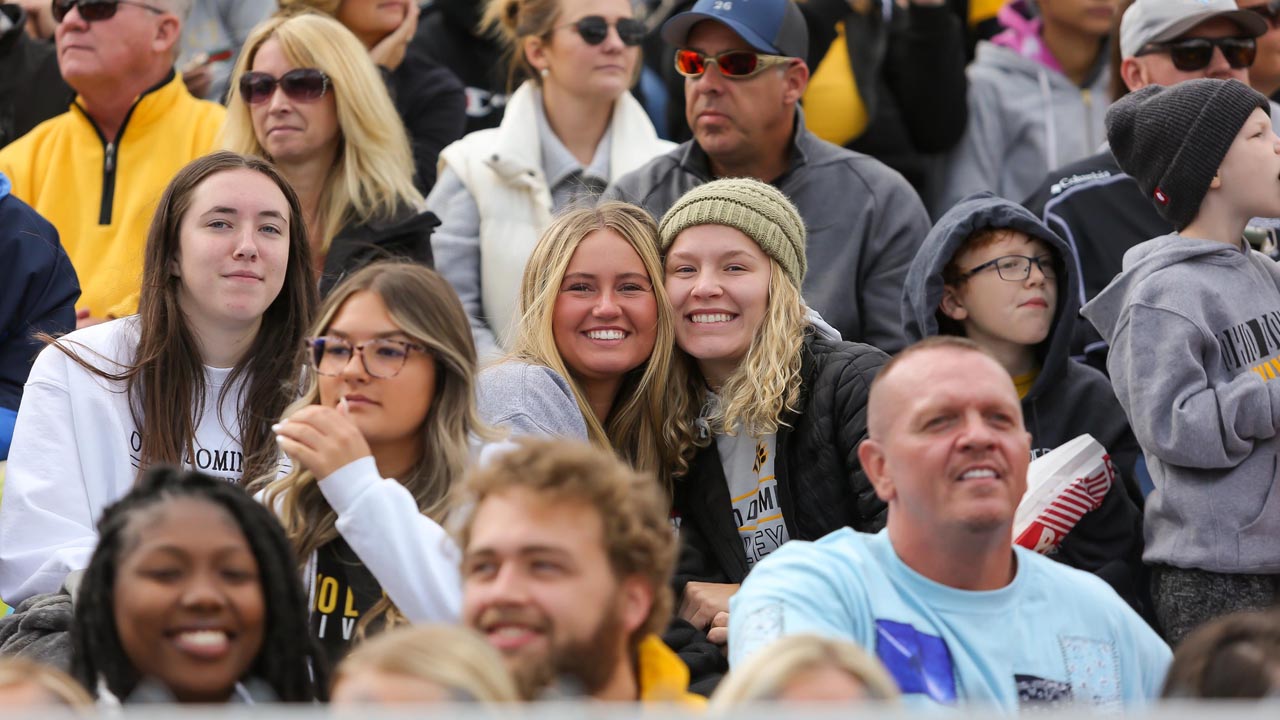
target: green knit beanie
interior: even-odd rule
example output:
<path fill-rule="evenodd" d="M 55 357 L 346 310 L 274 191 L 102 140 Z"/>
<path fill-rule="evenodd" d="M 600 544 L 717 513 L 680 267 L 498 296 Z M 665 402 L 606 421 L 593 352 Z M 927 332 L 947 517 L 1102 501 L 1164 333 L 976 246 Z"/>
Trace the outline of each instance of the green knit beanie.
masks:
<path fill-rule="evenodd" d="M 749 178 L 732 178 L 712 181 L 696 187 L 685 194 L 666 212 L 659 225 L 660 251 L 666 254 L 678 234 L 688 228 L 700 225 L 722 225 L 737 229 L 755 241 L 763 251 L 780 265 L 797 288 L 801 288 L 807 265 L 805 249 L 806 229 L 798 211 L 786 196 L 771 185 Z"/>

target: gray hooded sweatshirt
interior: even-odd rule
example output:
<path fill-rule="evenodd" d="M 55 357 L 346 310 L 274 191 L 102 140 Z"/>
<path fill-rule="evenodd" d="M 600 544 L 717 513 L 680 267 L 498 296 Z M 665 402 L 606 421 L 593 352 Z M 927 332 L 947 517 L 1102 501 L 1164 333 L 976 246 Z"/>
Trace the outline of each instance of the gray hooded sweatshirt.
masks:
<path fill-rule="evenodd" d="M 1075 85 L 1068 77 L 1010 49 L 985 42 L 979 44 L 975 60 L 969 70 L 969 118 L 964 137 L 945 159 L 942 180 L 930 209 L 936 218 L 967 195 L 986 190 L 1019 203 L 1036 191 L 1050 171 L 1094 154 L 1106 139 L 1104 117 L 1109 101 L 1107 66 L 1101 60 L 1086 88 Z"/>
<path fill-rule="evenodd" d="M 1124 255 L 1123 272 L 1081 311 L 1111 346 L 1107 366 L 1117 395 L 1143 448 L 1155 489 L 1146 500 L 1144 561 L 1223 573 L 1280 574 L 1280 492 L 1277 488 L 1280 412 L 1280 350 L 1280 269 L 1274 261 L 1252 250 L 1171 234 L 1135 246 Z"/>

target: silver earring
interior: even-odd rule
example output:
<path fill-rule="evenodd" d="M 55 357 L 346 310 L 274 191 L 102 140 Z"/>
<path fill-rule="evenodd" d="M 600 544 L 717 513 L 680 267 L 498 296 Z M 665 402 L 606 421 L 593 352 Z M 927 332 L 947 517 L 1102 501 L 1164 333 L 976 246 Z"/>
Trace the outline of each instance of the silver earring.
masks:
<path fill-rule="evenodd" d="M 542 78 L 547 78 L 549 75 L 549 69 L 544 67 L 545 68 L 541 68 L 539 72 Z"/>

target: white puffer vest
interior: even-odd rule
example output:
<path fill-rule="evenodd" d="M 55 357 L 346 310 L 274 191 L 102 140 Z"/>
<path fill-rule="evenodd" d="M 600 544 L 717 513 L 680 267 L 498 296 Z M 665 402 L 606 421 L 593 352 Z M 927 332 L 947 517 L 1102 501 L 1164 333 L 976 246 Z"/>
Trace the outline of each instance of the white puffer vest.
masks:
<path fill-rule="evenodd" d="M 541 151 L 536 113 L 542 94 L 527 81 L 510 98 L 500 127 L 474 132 L 447 147 L 440 155 L 440 171 L 451 168 L 474 198 L 481 220 L 480 236 L 482 313 L 501 345 L 508 349 L 519 321 L 519 288 L 526 263 L 543 230 L 550 224 L 552 200 L 541 162 Z M 675 147 L 673 143 L 659 139 L 646 113 L 630 93 L 624 93 L 614 105 L 608 179 L 609 183 Z"/>

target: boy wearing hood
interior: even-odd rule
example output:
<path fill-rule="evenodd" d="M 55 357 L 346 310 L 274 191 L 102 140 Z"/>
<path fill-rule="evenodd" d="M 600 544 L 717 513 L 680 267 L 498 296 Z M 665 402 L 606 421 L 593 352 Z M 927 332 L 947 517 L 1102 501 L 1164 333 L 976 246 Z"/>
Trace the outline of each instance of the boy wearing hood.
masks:
<path fill-rule="evenodd" d="M 909 343 L 935 335 L 959 335 L 971 339 L 996 357 L 1014 379 L 1031 441 L 1033 458 L 1087 432 L 1108 450 L 1122 481 L 1114 482 L 1099 507 L 1085 514 L 1052 556 L 1061 563 L 1099 575 L 1140 613 L 1146 608 L 1142 566 L 1140 495 L 1130 485 L 1139 448 L 1105 375 L 1070 359 L 1068 352 L 1078 306 L 1078 295 L 1062 289 L 1075 287 L 1077 268 L 1068 245 L 1023 207 L 985 192 L 963 200 L 941 218 L 925 239 L 908 272 L 901 313 Z"/>
<path fill-rule="evenodd" d="M 1277 487 L 1280 411 L 1280 279 L 1278 265 L 1241 241 L 1250 217 L 1280 217 L 1280 140 L 1272 130 L 1267 98 L 1237 80 L 1200 79 L 1168 87 L 1148 86 L 1119 101 L 1107 115 L 1108 139 L 1118 162 L 1176 231 L 1133 247 L 1124 255 L 1123 270 L 1082 312 L 1112 347 L 1106 364 L 1118 397 L 1143 448 L 1155 486 L 1145 505 L 1145 562 L 1152 567 L 1152 593 L 1156 614 L 1169 640 L 1175 643 L 1202 622 L 1238 610 L 1265 609 L 1280 600 L 1280 491 Z"/>

